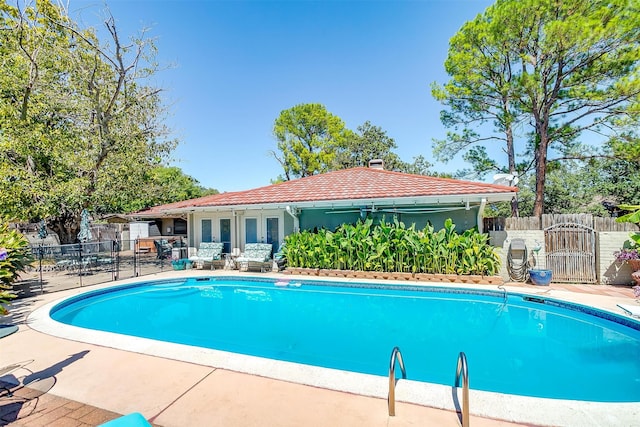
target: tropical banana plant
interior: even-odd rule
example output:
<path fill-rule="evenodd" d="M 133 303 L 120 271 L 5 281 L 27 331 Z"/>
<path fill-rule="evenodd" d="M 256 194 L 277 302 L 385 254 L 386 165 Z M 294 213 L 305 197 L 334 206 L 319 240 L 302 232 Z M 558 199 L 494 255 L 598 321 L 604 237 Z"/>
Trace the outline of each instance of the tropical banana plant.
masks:
<path fill-rule="evenodd" d="M 287 236 L 284 252 L 289 266 L 299 267 L 394 272 L 467 274 L 493 275 L 499 270 L 500 260 L 494 248 L 489 245 L 487 235 L 481 234 L 475 230 L 468 230 L 459 235 L 455 230 L 455 225 L 451 219 L 446 220 L 442 229 L 435 231 L 432 225 L 428 224 L 421 230 L 416 230 L 414 224 L 407 228 L 403 223 L 394 218 L 393 222 L 381 221 L 375 226 L 371 217 L 353 224 L 344 224 L 334 231 L 323 229 L 316 232 L 304 231 Z"/>

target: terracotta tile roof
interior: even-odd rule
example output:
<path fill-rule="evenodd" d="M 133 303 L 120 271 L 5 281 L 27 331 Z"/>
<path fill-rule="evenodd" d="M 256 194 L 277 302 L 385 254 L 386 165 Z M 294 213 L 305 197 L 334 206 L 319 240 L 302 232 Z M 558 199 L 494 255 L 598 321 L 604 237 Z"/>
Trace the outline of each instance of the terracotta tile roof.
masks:
<path fill-rule="evenodd" d="M 222 193 L 154 207 L 140 212 L 145 214 L 170 210 L 200 207 L 215 207 L 245 205 L 254 205 L 303 202 L 352 200 L 434 196 L 487 194 L 501 194 L 517 192 L 517 188 L 491 184 L 410 174 L 363 167 L 335 171 L 280 183 L 244 191 Z"/>

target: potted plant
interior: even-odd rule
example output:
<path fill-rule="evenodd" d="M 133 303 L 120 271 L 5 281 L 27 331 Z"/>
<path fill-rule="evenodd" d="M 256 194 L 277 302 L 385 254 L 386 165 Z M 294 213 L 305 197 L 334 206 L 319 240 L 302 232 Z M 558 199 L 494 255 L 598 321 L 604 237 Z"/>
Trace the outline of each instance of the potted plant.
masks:
<path fill-rule="evenodd" d="M 548 286 L 552 279 L 552 270 L 548 269 L 535 268 L 531 268 L 529 271 L 529 277 L 533 285 Z M 535 254 L 534 256 L 535 266 L 539 266 L 538 259 L 538 254 L 541 249 L 541 242 L 535 241 L 536 245 L 533 249 Z"/>
<path fill-rule="evenodd" d="M 617 262 L 624 263 L 626 262 L 631 268 L 633 272 L 640 271 L 640 253 L 638 252 L 638 248 L 623 248 L 620 250 L 613 253 L 615 257 Z"/>
<path fill-rule="evenodd" d="M 613 253 L 616 257 L 616 261 L 625 262 L 630 266 L 633 272 L 631 277 L 640 285 L 640 232 L 633 232 L 625 243 L 622 249 Z M 617 222 L 629 222 L 640 226 L 640 205 L 618 205 L 619 208 L 630 212 L 616 219 Z"/>

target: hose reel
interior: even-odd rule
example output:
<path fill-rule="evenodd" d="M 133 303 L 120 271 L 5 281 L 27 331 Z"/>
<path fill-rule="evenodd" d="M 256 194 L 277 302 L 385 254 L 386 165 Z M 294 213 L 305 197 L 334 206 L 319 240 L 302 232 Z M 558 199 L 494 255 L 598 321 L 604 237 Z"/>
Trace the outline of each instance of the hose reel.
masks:
<path fill-rule="evenodd" d="M 517 238 L 511 240 L 507 255 L 507 268 L 509 276 L 512 281 L 525 282 L 529 279 L 529 275 L 528 271 L 530 267 L 528 260 L 528 251 L 524 239 Z"/>

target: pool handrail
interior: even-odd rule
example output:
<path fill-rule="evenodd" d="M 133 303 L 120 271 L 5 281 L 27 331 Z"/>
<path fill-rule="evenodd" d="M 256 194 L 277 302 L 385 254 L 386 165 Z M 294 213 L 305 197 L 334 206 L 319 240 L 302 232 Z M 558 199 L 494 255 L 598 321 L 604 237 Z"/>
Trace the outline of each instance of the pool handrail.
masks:
<path fill-rule="evenodd" d="M 462 377 L 462 385 L 463 389 L 462 402 L 462 427 L 469 427 L 469 383 L 468 368 L 466 356 L 464 352 L 460 352 L 457 363 L 455 382 L 455 387 L 459 387 L 460 378 Z"/>
<path fill-rule="evenodd" d="M 396 358 L 401 369 L 403 379 L 406 379 L 406 372 L 401 352 L 398 346 L 395 346 L 392 351 L 390 360 L 389 377 L 389 383 L 388 406 L 389 416 L 395 416 L 395 372 Z"/>

